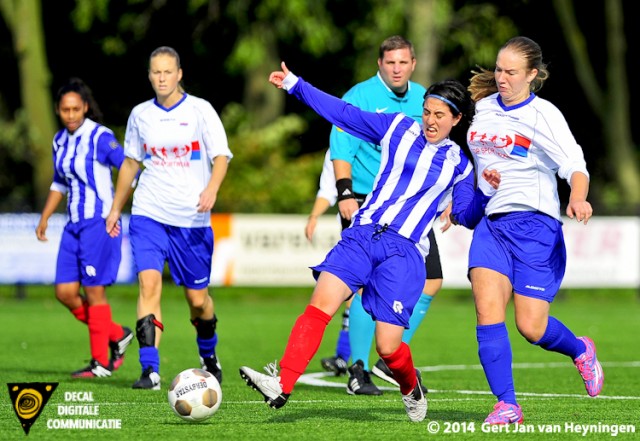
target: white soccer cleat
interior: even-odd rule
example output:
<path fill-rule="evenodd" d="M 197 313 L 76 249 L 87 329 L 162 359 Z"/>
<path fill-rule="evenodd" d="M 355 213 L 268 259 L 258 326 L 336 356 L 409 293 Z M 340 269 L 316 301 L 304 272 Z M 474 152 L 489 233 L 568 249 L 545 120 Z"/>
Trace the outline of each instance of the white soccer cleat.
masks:
<path fill-rule="evenodd" d="M 402 399 L 409 419 L 413 422 L 418 422 L 422 421 L 426 418 L 427 410 L 427 401 L 422 389 L 421 378 L 420 372 L 416 369 L 417 383 L 413 391 L 407 395 L 402 395 Z"/>
<path fill-rule="evenodd" d="M 241 367 L 239 370 L 240 375 L 250 387 L 262 394 L 266 403 L 271 407 L 276 409 L 285 405 L 288 399 L 290 394 L 283 393 L 280 382 L 280 378 L 277 374 L 276 362 L 267 365 L 264 369 L 269 375 L 262 374 L 246 366 Z"/>

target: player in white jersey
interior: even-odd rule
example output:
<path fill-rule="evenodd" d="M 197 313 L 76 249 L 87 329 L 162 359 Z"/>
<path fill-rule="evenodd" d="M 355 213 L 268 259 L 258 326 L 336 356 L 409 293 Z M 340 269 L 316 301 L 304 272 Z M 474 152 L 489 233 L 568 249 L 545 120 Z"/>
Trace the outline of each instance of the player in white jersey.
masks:
<path fill-rule="evenodd" d="M 305 237 L 311 242 L 317 223 L 318 217 L 325 213 L 331 206 L 334 206 L 337 200 L 337 190 L 335 184 L 335 176 L 329 150 L 327 150 L 324 157 L 323 166 L 319 181 L 319 186 L 313 206 L 305 227 Z"/>
<path fill-rule="evenodd" d="M 72 78 L 58 90 L 56 97 L 56 112 L 65 128 L 56 133 L 53 140 L 54 175 L 48 196 L 35 232 L 39 241 L 46 241 L 48 220 L 66 195 L 68 220 L 63 232 L 57 259 L 55 286 L 56 298 L 69 309 L 75 318 L 88 326 L 91 355 L 91 360 L 88 366 L 72 373 L 72 377 L 81 378 L 106 377 L 123 364 L 125 350 L 132 340 L 133 334 L 131 330 L 113 321 L 105 287 L 115 283 L 121 258 L 121 238 L 111 238 L 105 231 L 105 218 L 110 210 L 113 198 L 112 168 L 119 169 L 124 159 L 124 151 L 111 130 L 100 124 L 102 116 L 89 88 L 80 78 Z"/>
<path fill-rule="evenodd" d="M 286 89 L 331 123 L 358 137 L 381 147 L 382 158 L 372 191 L 355 215 L 351 226 L 342 232 L 342 237 L 320 265 L 313 267 L 317 282 L 309 304 L 292 329 L 284 354 L 280 362 L 281 375 L 277 377 L 277 366 L 272 362 L 266 375 L 245 366 L 240 368 L 240 374 L 247 384 L 261 393 L 271 407 L 278 408 L 285 405 L 296 382 L 318 349 L 327 325 L 342 303 L 362 288 L 362 302 L 365 309 L 376 321 L 376 350 L 391 371 L 400 388 L 406 412 L 411 421 L 420 422 L 426 417 L 427 402 L 421 386 L 420 372 L 414 368 L 410 348 L 402 339 L 404 330 L 409 327 L 409 319 L 421 293 L 425 278 L 425 259 L 429 250 L 428 235 L 436 218 L 448 205 L 449 195 L 453 191 L 453 212 L 460 224 L 471 227 L 481 218 L 488 196 L 499 185 L 500 175 L 495 171 L 486 170 L 477 190 L 471 160 L 459 145 L 448 137 L 454 125 L 462 134 L 472 114 L 473 106 L 469 94 L 458 81 L 446 81 L 432 85 L 424 96 L 422 125 L 402 113 L 391 114 L 367 112 L 318 90 L 294 75 L 282 64 L 282 70 L 271 74 L 270 81 L 277 87 Z"/>
<path fill-rule="evenodd" d="M 161 309 L 162 271 L 167 261 L 174 282 L 184 287 L 202 366 L 222 382 L 222 371 L 216 353 L 217 337 L 214 304 L 208 290 L 214 241 L 210 218 L 220 186 L 226 174 L 228 162 L 232 157 L 223 126 L 216 112 L 209 102 L 186 93 L 180 84 L 182 77 L 179 55 L 173 48 L 162 46 L 152 52 L 149 62 L 149 79 L 157 97 L 136 106 L 129 117 L 125 139 L 125 158 L 117 183 L 113 207 L 107 219 L 107 229 L 113 237 L 118 235 L 121 211 L 127 199 L 127 190 L 142 163 L 144 167 L 134 193 L 131 218 L 129 226 L 132 250 L 140 285 L 136 332 L 140 348 L 141 377 L 132 387 L 138 389 L 160 389 L 159 330 L 163 331 Z"/>
<path fill-rule="evenodd" d="M 526 37 L 515 37 L 502 46 L 497 57 L 495 71 L 474 72 L 469 89 L 476 103 L 476 114 L 468 133 L 468 143 L 479 173 L 488 168 L 500 170 L 502 177 L 500 188 L 486 206 L 486 215 L 475 229 L 469 255 L 469 274 L 476 304 L 478 353 L 490 387 L 498 402 L 484 422 L 492 424 L 523 423 L 522 410 L 516 399 L 513 381 L 511 348 L 505 323 L 506 306 L 513 295 L 517 330 L 532 344 L 571 357 L 580 373 L 590 396 L 597 396 L 602 389 L 603 371 L 596 357 L 593 341 L 587 337 L 577 337 L 560 321 L 549 315 L 550 305 L 559 289 L 565 271 L 566 257 L 555 174 L 569 182 L 572 192 L 565 212 L 569 218 L 586 223 L 593 213 L 588 200 L 589 177 L 582 151 L 572 135 L 562 114 L 553 104 L 535 95 L 548 76 L 539 45 Z"/>

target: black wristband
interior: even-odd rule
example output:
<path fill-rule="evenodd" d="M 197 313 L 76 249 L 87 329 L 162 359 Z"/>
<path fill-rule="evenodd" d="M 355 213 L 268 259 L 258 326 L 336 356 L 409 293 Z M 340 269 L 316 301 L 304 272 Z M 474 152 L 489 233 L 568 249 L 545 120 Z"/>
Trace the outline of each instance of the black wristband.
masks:
<path fill-rule="evenodd" d="M 347 199 L 355 199 L 355 196 L 353 192 L 352 185 L 352 179 L 346 178 L 341 178 L 336 181 L 336 186 L 338 195 L 337 200 L 338 202 Z"/>

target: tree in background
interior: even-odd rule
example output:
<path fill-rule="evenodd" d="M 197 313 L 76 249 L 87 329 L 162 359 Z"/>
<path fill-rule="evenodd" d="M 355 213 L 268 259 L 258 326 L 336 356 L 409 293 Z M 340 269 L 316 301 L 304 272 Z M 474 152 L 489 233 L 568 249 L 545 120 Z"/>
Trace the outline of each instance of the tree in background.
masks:
<path fill-rule="evenodd" d="M 617 202 L 613 195 L 640 208 L 637 150 L 633 144 L 624 59 L 625 38 L 622 32 L 622 1 L 612 0 L 606 2 L 604 32 L 608 43 L 607 88 L 600 88 L 596 80 L 595 66 L 579 29 L 571 0 L 546 0 L 543 5 L 525 0 L 397 0 L 354 0 L 346 9 L 344 0 L 188 0 L 180 3 L 163 0 L 63 0 L 46 4 L 49 13 L 41 17 L 41 0 L 1 0 L 0 11 L 13 43 L 10 49 L 0 40 L 0 50 L 11 50 L 17 63 L 14 82 L 20 89 L 19 103 L 0 95 L 0 210 L 31 210 L 46 194 L 51 174 L 49 143 L 55 129 L 47 51 L 54 59 L 64 53 L 61 35 L 86 49 L 90 60 L 68 57 L 50 68 L 55 76 L 65 69 L 83 67 L 94 90 L 109 97 L 101 105 L 116 132 L 121 134 L 130 108 L 150 94 L 144 73 L 149 52 L 159 44 L 176 44 L 188 74 L 187 90 L 210 99 L 221 112 L 235 157 L 221 194 L 218 209 L 233 212 L 306 212 L 314 197 L 324 149 L 328 142 L 329 126 L 294 103 L 285 104 L 284 96 L 268 86 L 266 77 L 282 58 L 292 63 L 291 68 L 337 96 L 375 72 L 378 44 L 387 36 L 400 33 L 412 40 L 417 50 L 418 66 L 414 78 L 426 86 L 434 80 L 451 77 L 466 81 L 474 65 L 492 68 L 498 46 L 519 31 L 532 11 L 554 2 L 562 28 L 550 25 L 541 30 L 538 21 L 534 31 L 558 41 L 563 30 L 581 85 L 597 119 L 602 121 L 606 170 L 592 166 L 592 178 L 607 183 L 593 186 L 594 205 Z M 18 174 L 33 174 L 32 183 L 23 183 Z M 43 28 L 49 30 L 45 53 Z M 600 144 L 587 153 L 600 155 Z M 66 23 L 70 16 L 75 30 Z"/>
<path fill-rule="evenodd" d="M 609 204 L 621 208 L 626 205 L 633 207 L 636 212 L 640 211 L 640 156 L 632 138 L 628 77 L 626 73 L 626 54 L 627 44 L 624 33 L 624 16 L 621 0 L 608 0 L 604 2 L 604 24 L 597 34 L 606 40 L 607 55 L 605 85 L 601 87 L 594 71 L 594 63 L 591 61 L 584 35 L 577 22 L 572 0 L 553 0 L 554 7 L 574 64 L 576 75 L 591 108 L 600 121 L 606 150 L 606 172 L 612 183 L 603 185 L 604 189 L 599 191 Z"/>
<path fill-rule="evenodd" d="M 50 82 L 51 76 L 46 58 L 40 0 L 0 0 L 0 12 L 12 37 L 12 41 L 18 64 L 20 97 L 22 105 L 14 115 L 10 115 L 8 109 L 0 121 L 1 132 L 0 147 L 2 154 L 15 163 L 26 162 L 32 167 L 32 184 L 36 198 L 35 205 L 43 205 L 51 182 L 52 169 L 51 146 L 50 142 L 56 130 L 56 124 L 54 108 L 50 93 Z M 8 194 L 5 203 L 13 201 L 19 205 L 23 204 L 29 193 L 25 188 L 18 188 L 18 193 Z M 0 170 L 3 173 L 9 171 L 10 182 L 5 182 L 0 187 L 9 189 L 13 182 L 11 170 Z"/>

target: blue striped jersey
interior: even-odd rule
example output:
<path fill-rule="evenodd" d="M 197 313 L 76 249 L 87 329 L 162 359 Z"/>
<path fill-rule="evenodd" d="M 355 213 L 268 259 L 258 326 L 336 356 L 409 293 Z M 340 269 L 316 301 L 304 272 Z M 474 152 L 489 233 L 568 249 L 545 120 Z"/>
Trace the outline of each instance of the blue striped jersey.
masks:
<path fill-rule="evenodd" d="M 54 137 L 52 146 L 54 171 L 53 181 L 50 189 L 67 195 L 67 212 L 71 222 L 76 223 L 83 220 L 97 217 L 106 218 L 112 206 L 114 190 L 112 172 L 112 167 L 119 169 L 124 159 L 124 151 L 111 130 L 87 118 L 84 122 L 74 133 L 70 133 L 65 129 L 60 130 Z"/>
<path fill-rule="evenodd" d="M 447 138 L 435 145 L 428 142 L 420 125 L 412 118 L 401 113 L 389 114 L 364 111 L 342 100 L 322 92 L 291 73 L 285 80 L 283 87 L 313 109 L 316 113 L 354 136 L 381 147 L 381 165 L 374 182 L 374 188 L 352 220 L 352 226 L 371 224 L 385 226 L 414 242 L 424 257 L 428 254 L 429 246 L 428 234 L 438 214 L 446 208 L 453 190 L 454 204 L 453 211 L 458 222 L 466 226 L 473 226 L 482 218 L 483 208 L 479 201 L 486 203 L 481 192 L 475 192 L 473 164 L 456 143 Z"/>

